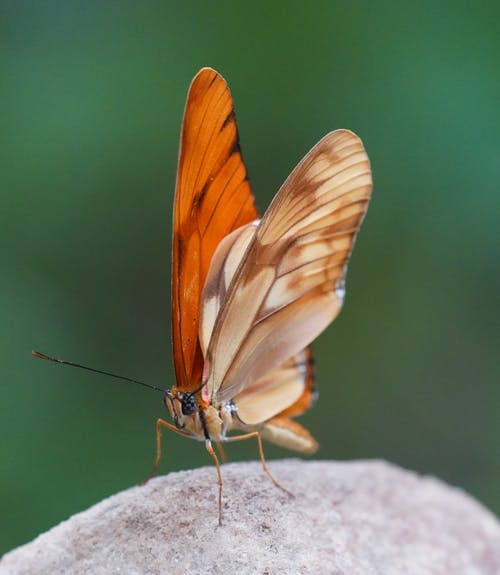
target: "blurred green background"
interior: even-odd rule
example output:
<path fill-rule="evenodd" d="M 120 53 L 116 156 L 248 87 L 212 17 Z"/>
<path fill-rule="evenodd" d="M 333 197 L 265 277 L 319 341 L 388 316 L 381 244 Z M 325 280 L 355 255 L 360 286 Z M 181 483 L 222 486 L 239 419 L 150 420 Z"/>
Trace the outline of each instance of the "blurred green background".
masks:
<path fill-rule="evenodd" d="M 498 514 L 500 510 L 499 259 L 498 247 L 500 126 L 500 4 L 496 2 L 249 2 L 0 2 L 1 110 L 1 368 L 0 551 L 27 541 L 72 514 L 145 478 L 154 459 L 154 420 L 165 413 L 160 397 L 138 387 L 38 361 L 29 356 L 32 348 L 164 386 L 172 386 L 169 313 L 171 214 L 181 117 L 189 81 L 202 65 L 218 68 L 230 84 L 236 104 L 242 147 L 261 211 L 296 163 L 319 138 L 336 127 L 350 128 L 362 136 L 373 164 L 375 195 L 351 262 L 344 312 L 315 345 L 320 402 L 301 420 L 321 442 L 318 458 L 383 458 L 463 487 Z M 201 444 L 166 433 L 162 472 L 212 464 Z M 255 445 L 250 442 L 228 447 L 229 461 L 257 457 Z M 294 455 L 268 446 L 269 458 Z"/>

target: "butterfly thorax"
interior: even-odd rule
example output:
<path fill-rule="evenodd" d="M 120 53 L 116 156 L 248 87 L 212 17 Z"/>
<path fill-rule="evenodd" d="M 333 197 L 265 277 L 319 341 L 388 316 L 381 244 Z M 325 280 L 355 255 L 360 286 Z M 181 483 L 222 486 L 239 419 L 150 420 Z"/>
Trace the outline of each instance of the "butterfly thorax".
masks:
<path fill-rule="evenodd" d="M 180 392 L 176 387 L 166 391 L 164 402 L 169 411 L 175 425 L 178 429 L 188 433 L 196 439 L 203 441 L 207 439 L 218 441 L 225 441 L 227 432 L 233 425 L 233 409 L 230 403 L 222 403 L 215 405 L 206 403 L 194 393 L 188 393 Z"/>

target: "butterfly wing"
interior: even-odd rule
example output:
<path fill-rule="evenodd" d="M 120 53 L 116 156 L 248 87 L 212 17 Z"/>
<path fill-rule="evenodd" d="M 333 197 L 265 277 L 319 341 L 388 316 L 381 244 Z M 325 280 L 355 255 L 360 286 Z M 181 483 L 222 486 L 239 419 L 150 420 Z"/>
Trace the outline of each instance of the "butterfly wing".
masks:
<path fill-rule="evenodd" d="M 252 382 L 233 398 L 232 402 L 237 408 L 237 414 L 242 423 L 249 425 L 257 425 L 278 415 L 285 417 L 300 415 L 311 406 L 315 396 L 310 359 L 311 353 L 310 349 L 306 348 L 288 360 L 283 364 L 273 369 L 257 380 Z"/>
<path fill-rule="evenodd" d="M 307 429 L 290 418 L 278 416 L 268 421 L 259 428 L 260 434 L 262 438 L 279 446 L 304 453 L 309 454 L 316 452 L 319 446 L 317 442 L 312 436 Z"/>
<path fill-rule="evenodd" d="M 174 209 L 172 283 L 172 326 L 174 359 L 177 387 L 183 391 L 190 391 L 199 386 L 203 367 L 203 358 L 198 339 L 200 299 L 212 256 L 221 240 L 233 230 L 257 218 L 258 216 L 239 145 L 237 128 L 232 97 L 225 81 L 216 71 L 205 67 L 193 79 L 187 98 L 182 128 Z"/>
<path fill-rule="evenodd" d="M 307 429 L 290 418 L 301 414 L 311 407 L 317 396 L 314 384 L 312 351 L 309 346 L 292 358 L 257 381 L 255 385 L 248 386 L 234 398 L 233 403 L 236 408 L 237 416 L 244 425 L 258 425 L 262 438 L 282 447 L 305 453 L 311 454 L 318 450 L 318 444 Z M 270 384 L 269 390 L 265 386 L 266 382 Z"/>
<path fill-rule="evenodd" d="M 308 348 L 302 350 L 295 356 L 251 383 L 239 394 L 231 400 L 238 409 L 238 416 L 243 424 L 252 425 L 263 422 L 283 412 L 287 416 L 300 414 L 308 408 L 312 402 L 313 390 L 312 363 L 312 351 Z M 258 228 L 258 221 L 255 221 L 234 231 L 223 239 L 213 256 L 203 293 L 200 326 L 200 341 L 203 353 L 205 355 L 218 316 L 230 291 L 230 285 Z"/>
<path fill-rule="evenodd" d="M 257 380 L 301 351 L 337 316 L 343 302 L 346 265 L 354 244 L 356 234 L 366 211 L 372 188 L 370 164 L 361 141 L 355 134 L 346 130 L 338 130 L 327 135 L 305 156 L 280 189 L 250 240 L 228 287 L 223 306 L 214 318 L 209 343 L 205 341 L 206 353 L 203 380 L 206 384 L 204 391 L 208 400 L 229 401 Z M 213 309 L 214 290 L 208 286 L 203 298 L 203 309 Z"/>

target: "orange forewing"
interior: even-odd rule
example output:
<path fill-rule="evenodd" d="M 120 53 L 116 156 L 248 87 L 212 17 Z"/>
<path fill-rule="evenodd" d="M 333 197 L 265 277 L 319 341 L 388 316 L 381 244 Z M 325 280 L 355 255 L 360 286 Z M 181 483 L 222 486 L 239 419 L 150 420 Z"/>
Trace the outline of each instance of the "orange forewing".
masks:
<path fill-rule="evenodd" d="M 199 386 L 203 365 L 203 358 L 198 339 L 200 297 L 212 257 L 220 241 L 233 230 L 256 219 L 258 216 L 239 145 L 237 128 L 232 97 L 225 81 L 218 73 L 209 68 L 204 68 L 196 75 L 190 87 L 185 109 L 181 138 L 174 210 L 172 284 L 172 325 L 174 362 L 177 386 L 181 391 L 191 391 Z"/>

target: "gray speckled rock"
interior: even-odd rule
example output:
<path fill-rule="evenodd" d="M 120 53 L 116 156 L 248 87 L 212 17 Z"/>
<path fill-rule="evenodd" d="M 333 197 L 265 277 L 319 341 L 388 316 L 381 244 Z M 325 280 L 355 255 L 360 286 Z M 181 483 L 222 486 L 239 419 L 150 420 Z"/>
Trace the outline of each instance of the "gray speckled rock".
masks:
<path fill-rule="evenodd" d="M 426 575 L 500 575 L 500 525 L 496 518 L 468 495 L 433 478 L 423 477 L 380 461 L 338 462 L 309 462 L 286 460 L 269 464 L 277 478 L 295 493 L 295 499 L 278 490 L 263 473 L 259 463 L 232 464 L 223 466 L 224 490 L 224 525 L 218 528 L 216 478 L 214 469 L 209 467 L 163 476 L 113 496 L 62 523 L 33 541 L 5 555 L 0 564 L 0 574 L 75 574 L 124 574 L 265 574 Z"/>

